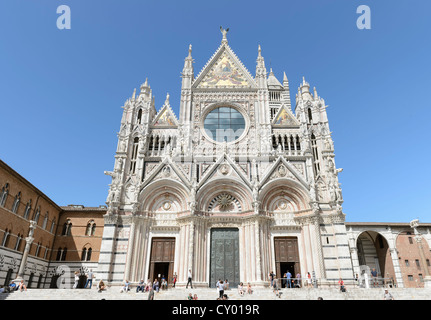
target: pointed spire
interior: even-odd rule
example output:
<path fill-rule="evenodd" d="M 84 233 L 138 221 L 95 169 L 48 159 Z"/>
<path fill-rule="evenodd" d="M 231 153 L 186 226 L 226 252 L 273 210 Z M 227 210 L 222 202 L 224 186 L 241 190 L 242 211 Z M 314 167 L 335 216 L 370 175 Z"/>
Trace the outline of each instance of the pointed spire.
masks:
<path fill-rule="evenodd" d="M 305 81 L 305 77 L 303 77 L 303 81 L 301 87 L 300 86 L 302 94 L 302 99 L 307 100 L 312 100 L 313 98 L 309 90 L 310 86 L 308 82 Z"/>
<path fill-rule="evenodd" d="M 259 58 L 263 57 L 261 55 L 261 47 L 259 43 L 258 48 L 258 58 Z"/>
<path fill-rule="evenodd" d="M 318 96 L 317 92 L 316 87 L 313 87 L 314 93 L 314 99 L 317 100 L 318 100 Z"/>
<path fill-rule="evenodd" d="M 132 100 L 135 100 L 136 93 L 136 89 L 135 87 L 132 95 Z"/>
<path fill-rule="evenodd" d="M 288 80 L 285 72 L 283 72 L 283 82 L 288 82 Z"/>

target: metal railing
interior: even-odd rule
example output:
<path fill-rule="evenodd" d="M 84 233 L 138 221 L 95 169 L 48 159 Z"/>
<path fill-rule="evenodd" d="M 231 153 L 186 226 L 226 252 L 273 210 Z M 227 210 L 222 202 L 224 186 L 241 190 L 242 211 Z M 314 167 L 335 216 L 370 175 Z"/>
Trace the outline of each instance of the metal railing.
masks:
<path fill-rule="evenodd" d="M 339 280 L 330 280 L 326 279 L 323 281 L 318 278 L 278 278 L 274 279 L 277 289 L 290 288 L 308 288 L 329 287 L 340 287 Z M 398 283 L 392 278 L 380 278 L 382 277 L 373 278 L 369 277 L 368 280 L 364 278 L 352 279 L 347 280 L 343 280 L 344 287 L 357 288 L 396 288 Z M 273 287 L 273 281 L 271 281 L 270 286 Z"/>

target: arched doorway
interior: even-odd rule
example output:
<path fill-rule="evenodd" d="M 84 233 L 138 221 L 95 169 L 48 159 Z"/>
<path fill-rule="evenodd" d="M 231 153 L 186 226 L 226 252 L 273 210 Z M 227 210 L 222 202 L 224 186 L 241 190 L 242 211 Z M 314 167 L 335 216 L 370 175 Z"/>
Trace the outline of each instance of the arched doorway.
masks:
<path fill-rule="evenodd" d="M 361 273 L 367 273 L 370 278 L 374 269 L 377 273 L 377 281 L 370 280 L 370 286 L 381 286 L 389 284 L 390 285 L 395 283 L 395 272 L 387 240 L 380 233 L 373 231 L 364 231 L 358 236 L 356 244 L 358 251 L 358 258 L 360 270 Z"/>

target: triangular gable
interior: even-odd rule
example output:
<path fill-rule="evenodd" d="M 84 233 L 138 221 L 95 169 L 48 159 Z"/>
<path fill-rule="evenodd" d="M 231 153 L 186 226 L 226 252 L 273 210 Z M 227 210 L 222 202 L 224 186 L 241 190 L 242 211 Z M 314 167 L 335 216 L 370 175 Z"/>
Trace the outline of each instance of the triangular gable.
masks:
<path fill-rule="evenodd" d="M 159 112 L 155 117 L 151 125 L 155 127 L 177 127 L 178 125 L 178 121 L 175 116 L 174 112 L 172 110 L 169 106 L 170 105 L 166 105 L 162 107 L 162 108 Z"/>
<path fill-rule="evenodd" d="M 275 116 L 272 122 L 273 127 L 274 126 L 285 127 L 298 126 L 300 125 L 296 118 L 293 115 L 290 110 L 283 105 L 282 105 Z"/>
<path fill-rule="evenodd" d="M 305 188 L 309 189 L 309 185 L 304 179 L 300 173 L 296 169 L 296 168 L 287 161 L 281 156 L 274 162 L 272 166 L 260 181 L 259 187 L 261 187 L 269 181 L 273 175 L 279 177 L 281 177 L 293 179 L 302 184 Z M 283 169 L 288 170 L 288 172 L 282 173 Z M 280 166 L 283 165 L 284 169 Z M 276 174 L 276 169 L 278 171 Z"/>
<path fill-rule="evenodd" d="M 140 192 L 150 183 L 160 178 L 179 180 L 188 188 L 191 188 L 191 184 L 187 178 L 177 166 L 176 164 L 172 162 L 169 158 L 165 158 L 156 168 L 152 170 L 150 176 L 146 177 L 141 187 Z"/>
<path fill-rule="evenodd" d="M 201 72 L 197 77 L 193 84 L 193 88 L 256 88 L 256 83 L 251 75 L 232 50 L 227 44 L 222 44 L 204 67 Z"/>
<path fill-rule="evenodd" d="M 232 161 L 228 155 L 224 154 L 209 168 L 205 172 L 204 176 L 202 178 L 199 183 L 199 188 L 207 182 L 210 178 L 214 176 L 217 170 L 221 171 L 221 175 L 223 175 L 226 169 L 226 177 L 232 177 L 233 172 L 233 176 L 239 178 L 244 181 L 245 184 L 251 188 L 250 182 L 244 174 L 242 170 Z"/>

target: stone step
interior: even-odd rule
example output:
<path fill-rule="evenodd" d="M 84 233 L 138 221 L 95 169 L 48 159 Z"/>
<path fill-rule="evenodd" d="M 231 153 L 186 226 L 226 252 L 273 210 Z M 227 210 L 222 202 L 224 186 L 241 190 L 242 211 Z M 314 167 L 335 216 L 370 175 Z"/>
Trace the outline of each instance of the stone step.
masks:
<path fill-rule="evenodd" d="M 365 289 L 361 288 L 351 288 L 345 293 L 341 292 L 336 288 L 284 289 L 280 290 L 282 296 L 278 298 L 270 288 L 261 288 L 255 289 L 252 295 L 247 294 L 240 296 L 237 290 L 225 290 L 230 300 L 315 300 L 320 296 L 325 300 L 382 300 L 384 289 L 380 288 Z M 16 291 L 10 294 L 0 294 L 0 300 L 99 300 L 103 299 L 108 300 L 146 300 L 148 297 L 148 293 L 136 293 L 132 287 L 131 291 L 121 293 L 119 287 L 112 287 L 100 293 L 95 288 L 89 289 L 31 289 L 21 292 Z M 206 288 L 189 289 L 181 288 L 174 288 L 176 289 L 162 290 L 154 295 L 156 300 L 186 300 L 189 293 L 197 294 L 199 300 L 216 300 L 218 296 L 216 289 Z M 431 289 L 393 288 L 389 290 L 396 300 L 431 300 Z"/>

